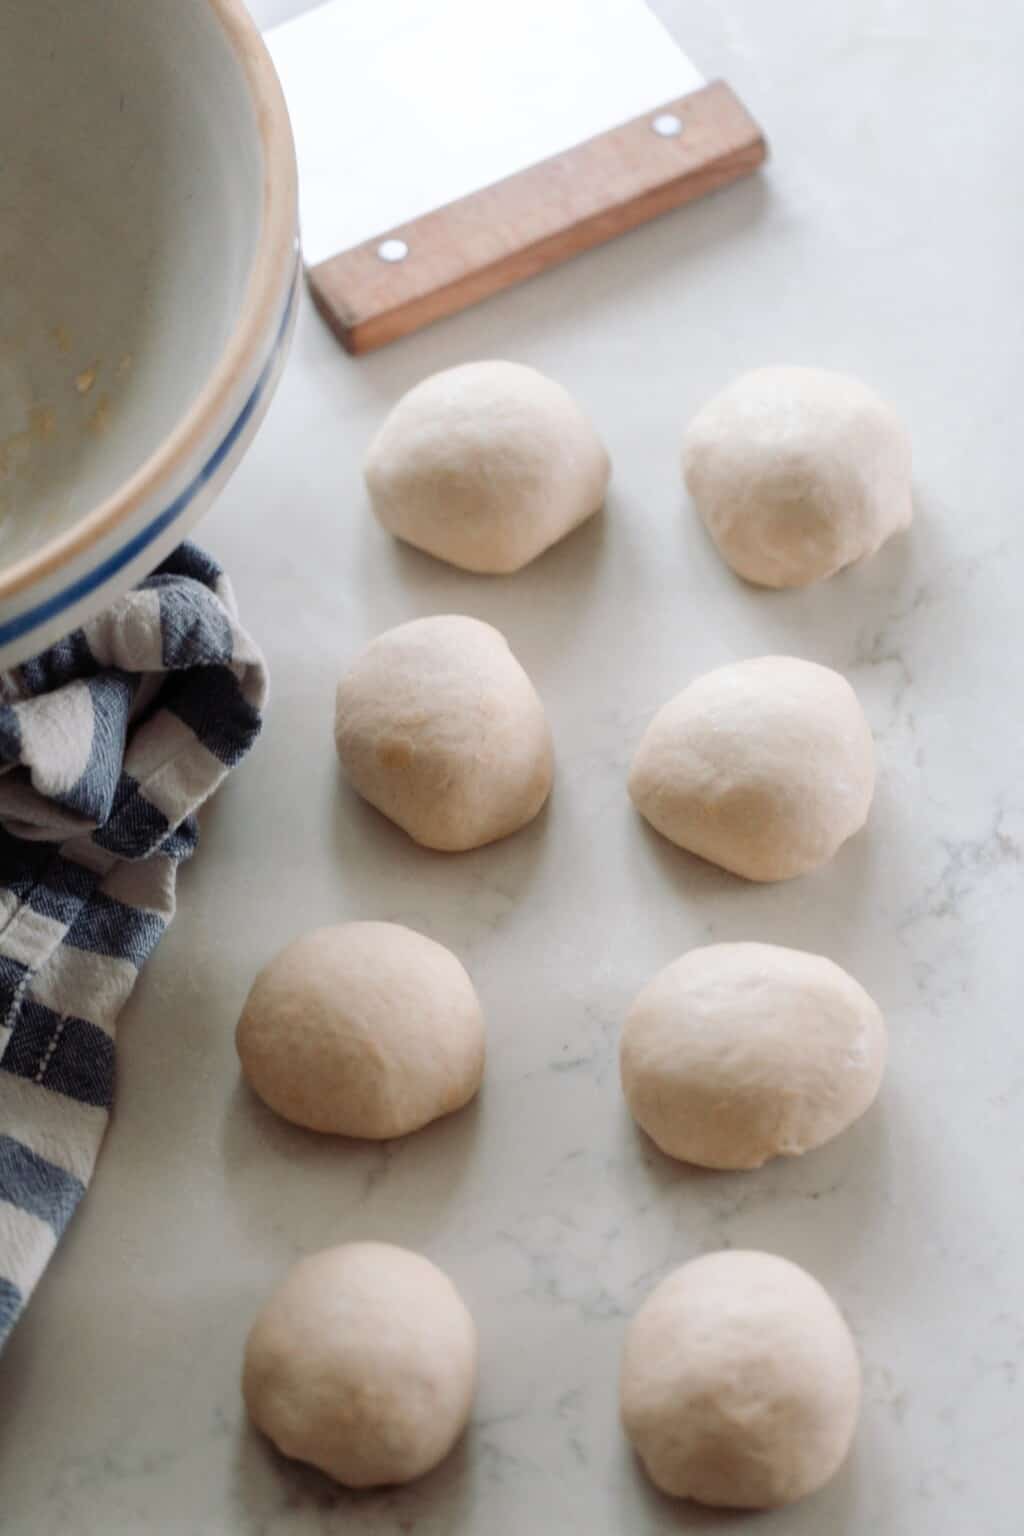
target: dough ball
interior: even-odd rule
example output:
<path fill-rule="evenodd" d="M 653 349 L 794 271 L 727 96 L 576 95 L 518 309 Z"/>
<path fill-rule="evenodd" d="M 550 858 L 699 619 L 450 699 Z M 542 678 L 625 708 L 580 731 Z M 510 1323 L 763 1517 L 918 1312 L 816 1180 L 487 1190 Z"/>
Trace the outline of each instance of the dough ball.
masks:
<path fill-rule="evenodd" d="M 412 545 L 454 565 L 473 572 L 498 574 L 516 572 L 598 510 L 603 503 L 610 472 L 609 456 L 588 420 L 564 387 L 531 368 L 504 361 L 484 361 L 452 368 L 426 379 L 401 398 L 374 437 L 365 462 L 365 476 L 374 512 L 384 528 Z"/>
<path fill-rule="evenodd" d="M 912 515 L 910 439 L 895 411 L 862 383 L 842 374 L 812 368 L 772 367 L 746 373 L 714 398 L 695 416 L 685 435 L 683 463 L 686 483 L 700 514 L 725 560 L 747 581 L 773 588 L 800 586 L 829 577 L 852 562 L 875 552 L 892 534 L 909 525 Z"/>
<path fill-rule="evenodd" d="M 665 1154 L 715 1169 L 754 1169 L 773 1157 L 799 1155 L 832 1139 L 856 1120 L 875 1099 L 885 1065 L 887 1038 L 882 1014 L 865 990 L 830 959 L 761 943 L 726 943 L 695 949 L 666 967 L 643 989 L 631 1009 L 621 1040 L 620 1062 L 623 1089 L 632 1114 Z"/>
<path fill-rule="evenodd" d="M 839 1311 L 819 1283 L 792 1262 L 761 1252 L 732 1250 L 708 1254 L 678 1268 L 655 1289 L 628 1326 L 621 1374 L 621 1408 L 624 1427 L 653 1482 L 665 1493 L 717 1507 L 764 1508 L 788 1504 L 817 1490 L 835 1474 L 850 1448 L 859 1411 L 860 1368 L 853 1340 Z"/>
<path fill-rule="evenodd" d="M 436 616 L 410 622 L 386 632 L 370 644 L 337 688 L 335 739 L 340 762 L 356 791 L 422 845 L 437 850 L 462 852 L 514 833 L 536 816 L 550 793 L 553 770 L 552 740 L 543 707 L 530 681 L 499 632 L 483 622 L 464 616 Z"/>
<path fill-rule="evenodd" d="M 242 1386 L 248 1414 L 284 1455 L 312 1464 L 345 1485 L 356 1488 L 408 1482 L 430 1471 L 447 1455 L 466 1426 L 476 1387 L 478 1345 L 474 1322 L 449 1277 L 421 1255 L 387 1244 L 358 1241 L 321 1252 L 297 1262 L 256 1318 L 246 1344 Z"/>
<path fill-rule="evenodd" d="M 764 657 L 718 668 L 693 682 L 658 712 L 640 743 L 629 776 L 630 795 L 641 814 L 672 843 L 755 882 L 783 880 L 808 872 L 830 859 L 844 842 L 864 825 L 872 799 L 875 773 L 873 739 L 857 697 L 845 679 L 828 668 L 796 658 Z"/>
<path fill-rule="evenodd" d="M 401 925 L 379 922 L 359 922 L 313 931 L 285 947 L 256 977 L 237 1025 L 236 1044 L 244 1074 L 257 1095 L 287 1120 L 318 1131 L 372 1139 L 400 1137 L 464 1106 L 478 1091 L 484 1066 L 484 1025 L 479 999 L 465 970 L 449 949 Z"/>

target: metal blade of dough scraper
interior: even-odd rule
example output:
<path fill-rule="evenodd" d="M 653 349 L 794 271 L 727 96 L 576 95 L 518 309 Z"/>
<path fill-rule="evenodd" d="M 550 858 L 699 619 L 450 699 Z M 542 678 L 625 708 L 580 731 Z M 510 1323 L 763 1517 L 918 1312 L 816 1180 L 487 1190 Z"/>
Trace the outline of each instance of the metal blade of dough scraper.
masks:
<path fill-rule="evenodd" d="M 315 299 L 351 351 L 367 350 L 478 299 L 750 169 L 765 157 L 761 133 L 725 85 L 708 85 L 641 0 L 356 0 L 332 0 L 266 35 L 291 112 L 298 154 L 304 254 Z"/>

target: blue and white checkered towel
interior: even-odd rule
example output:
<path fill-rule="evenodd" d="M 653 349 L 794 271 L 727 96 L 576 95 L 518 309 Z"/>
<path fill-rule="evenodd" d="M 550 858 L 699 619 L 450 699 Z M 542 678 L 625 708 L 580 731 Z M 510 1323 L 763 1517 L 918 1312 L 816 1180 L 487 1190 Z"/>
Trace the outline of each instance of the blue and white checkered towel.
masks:
<path fill-rule="evenodd" d="M 262 655 L 237 621 L 231 586 L 214 563 L 194 546 L 184 545 L 139 587 L 94 621 L 16 672 L 0 676 L 0 1345 L 21 1311 L 89 1181 L 114 1097 L 114 1026 L 140 969 L 174 914 L 176 868 L 197 846 L 196 811 L 250 748 L 259 730 L 268 681 Z"/>

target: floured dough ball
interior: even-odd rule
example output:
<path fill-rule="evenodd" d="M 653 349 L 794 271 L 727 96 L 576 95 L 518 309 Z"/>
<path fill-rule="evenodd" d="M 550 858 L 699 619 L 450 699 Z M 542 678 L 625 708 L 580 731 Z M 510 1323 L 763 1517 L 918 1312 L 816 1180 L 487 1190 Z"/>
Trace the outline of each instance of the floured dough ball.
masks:
<path fill-rule="evenodd" d="M 531 368 L 504 361 L 483 361 L 456 367 L 432 376 L 413 388 L 397 403 L 373 439 L 365 462 L 365 476 L 374 512 L 385 529 L 414 546 L 468 571 L 498 574 L 516 572 L 598 510 L 604 499 L 610 472 L 608 455 L 587 418 L 564 387 Z"/>
<path fill-rule="evenodd" d="M 630 795 L 641 814 L 672 843 L 755 882 L 783 880 L 808 872 L 827 861 L 865 822 L 873 795 L 875 768 L 873 738 L 857 697 L 845 679 L 826 667 L 795 658 L 765 657 L 722 667 L 698 678 L 659 711 L 640 742 L 629 776 Z"/>
<path fill-rule="evenodd" d="M 821 369 L 775 366 L 746 373 L 706 404 L 692 421 L 685 435 L 683 462 L 685 481 L 701 516 L 725 560 L 747 581 L 774 588 L 800 586 L 829 577 L 845 566 L 875 552 L 891 535 L 909 525 L 912 515 L 910 438 L 893 409 L 855 378 Z"/>
<path fill-rule="evenodd" d="M 624 1427 L 653 1482 L 665 1493 L 717 1507 L 766 1508 L 789 1504 L 821 1488 L 844 1461 L 855 1431 L 860 1401 L 860 1366 L 853 1341 L 843 1318 L 822 1286 L 797 1265 L 767 1253 L 732 1250 L 708 1254 L 682 1266 L 658 1285 L 628 1326 L 621 1375 L 621 1408 Z"/>
<path fill-rule="evenodd" d="M 321 1252 L 297 1262 L 260 1312 L 247 1338 L 242 1391 L 250 1418 L 285 1455 L 316 1466 L 339 1482 L 354 1488 L 406 1483 L 428 1472 L 448 1454 L 466 1426 L 476 1387 L 478 1346 L 474 1322 L 450 1279 L 426 1258 L 402 1248 L 375 1242 L 355 1242 Z"/>
<path fill-rule="evenodd" d="M 778 1155 L 796 1156 L 825 1143 L 852 1124 L 875 1099 L 885 1065 L 887 1040 L 883 1015 L 863 988 L 831 960 L 808 953 L 761 943 L 726 943 L 695 949 L 662 970 L 641 992 L 630 1011 L 621 1040 L 620 1063 L 624 1094 L 635 1119 L 668 1156 L 715 1169 L 751 1169 Z"/>
<path fill-rule="evenodd" d="M 341 764 L 356 791 L 422 845 L 437 850 L 462 852 L 514 833 L 536 816 L 550 793 L 553 771 L 551 735 L 540 699 L 500 632 L 483 622 L 464 616 L 437 616 L 405 623 L 374 640 L 337 687 L 335 738 Z"/>
<path fill-rule="evenodd" d="M 373 1139 L 398 1138 L 463 1107 L 477 1092 L 482 1078 L 485 1051 L 483 1015 L 476 992 L 460 961 L 439 943 L 400 925 L 378 922 L 358 922 L 314 931 L 286 946 L 256 977 L 237 1025 L 236 1043 L 245 1078 L 270 1108 L 292 1122 L 317 1131 Z"/>

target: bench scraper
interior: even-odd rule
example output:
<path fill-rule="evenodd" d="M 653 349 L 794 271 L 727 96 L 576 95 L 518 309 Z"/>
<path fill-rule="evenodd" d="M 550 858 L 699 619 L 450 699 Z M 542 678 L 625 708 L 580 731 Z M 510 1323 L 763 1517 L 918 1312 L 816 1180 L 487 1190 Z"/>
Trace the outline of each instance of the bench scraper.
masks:
<path fill-rule="evenodd" d="M 304 253 L 314 301 L 350 353 L 370 351 L 757 169 L 767 154 L 763 134 L 726 83 L 706 82 L 640 0 L 331 0 L 266 34 L 292 116 L 298 153 Z"/>

